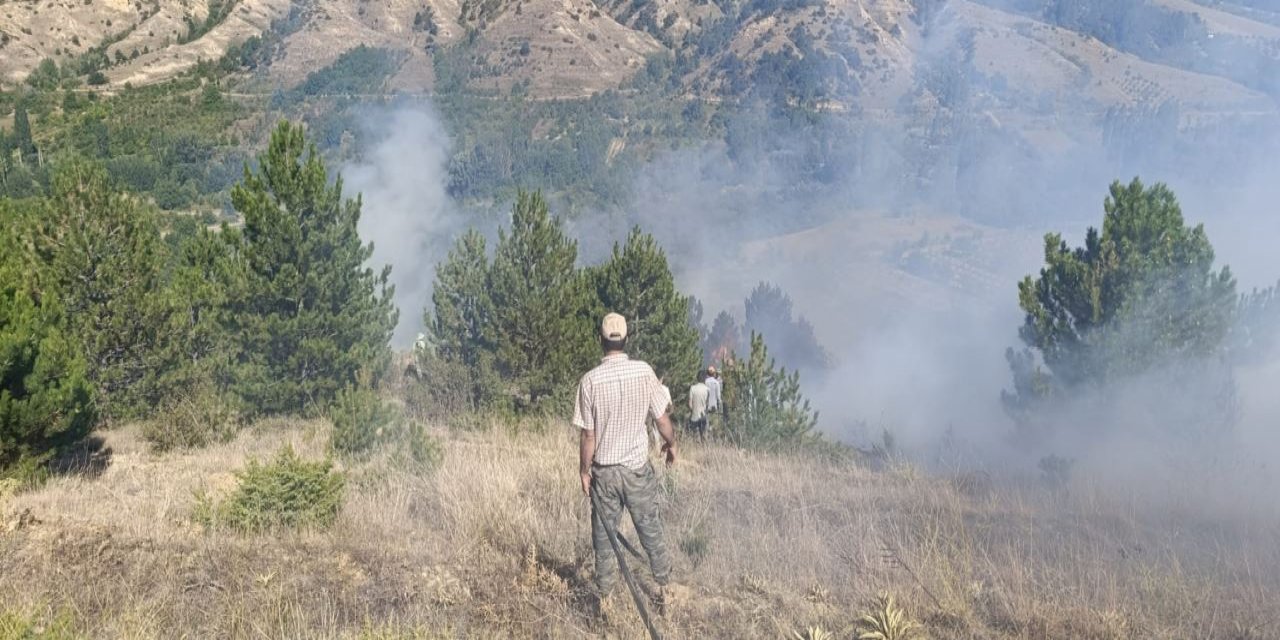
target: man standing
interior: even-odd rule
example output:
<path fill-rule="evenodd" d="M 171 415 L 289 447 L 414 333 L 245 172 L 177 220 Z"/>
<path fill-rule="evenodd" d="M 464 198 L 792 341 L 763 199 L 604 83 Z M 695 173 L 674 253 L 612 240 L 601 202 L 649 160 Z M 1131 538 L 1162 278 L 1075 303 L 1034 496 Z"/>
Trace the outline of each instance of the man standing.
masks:
<path fill-rule="evenodd" d="M 709 400 L 709 386 L 704 382 L 707 378 L 706 372 L 699 372 L 698 380 L 689 388 L 690 430 L 698 436 L 700 441 L 705 441 L 705 435 L 707 427 Z"/>
<path fill-rule="evenodd" d="M 722 386 L 721 382 L 718 378 L 718 372 L 715 366 L 713 365 L 707 367 L 707 377 L 705 383 L 709 390 L 707 409 L 709 423 L 710 417 L 718 412 L 722 406 Z"/>
<path fill-rule="evenodd" d="M 630 360 L 625 352 L 627 333 L 626 321 L 620 314 L 610 313 L 604 317 L 601 327 L 601 341 L 604 357 L 599 365 L 583 376 L 578 389 L 573 423 L 580 431 L 580 475 L 582 490 L 589 495 L 594 491 L 597 500 L 592 501 L 592 533 L 595 556 L 595 580 L 599 599 L 604 600 L 616 583 L 618 569 L 607 531 L 615 531 L 625 508 L 630 514 L 641 544 L 648 555 L 654 579 L 659 586 L 659 607 L 665 606 L 672 564 L 666 545 L 658 507 L 659 487 L 649 456 L 646 419 L 652 417 L 657 423 L 668 465 L 676 461 L 675 433 L 668 412 L 670 400 L 650 366 L 642 361 Z"/>

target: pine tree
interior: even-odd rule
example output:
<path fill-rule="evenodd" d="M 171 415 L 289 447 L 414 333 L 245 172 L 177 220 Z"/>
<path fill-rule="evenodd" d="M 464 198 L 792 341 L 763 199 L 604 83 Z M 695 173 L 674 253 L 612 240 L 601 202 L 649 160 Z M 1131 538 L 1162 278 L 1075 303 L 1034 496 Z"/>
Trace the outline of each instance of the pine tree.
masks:
<path fill-rule="evenodd" d="M 689 299 L 678 292 L 664 253 L 652 237 L 636 227 L 630 233 L 625 245 L 620 248 L 615 244 L 611 260 L 588 272 L 603 312 L 621 313 L 628 321 L 628 352 L 631 357 L 646 361 L 670 383 L 678 407 L 688 386 L 694 380 L 701 363 L 697 331 L 689 324 Z"/>
<path fill-rule="evenodd" d="M 457 241 L 444 262 L 438 266 L 432 296 L 433 308 L 425 314 L 424 319 L 435 355 L 447 362 L 459 364 L 467 374 L 468 403 L 473 409 L 489 404 L 498 389 L 493 377 L 494 346 L 485 338 L 494 314 L 488 291 L 489 268 L 485 239 L 478 231 L 470 230 Z"/>
<path fill-rule="evenodd" d="M 18 152 L 18 156 L 23 165 L 34 166 L 38 161 L 38 151 L 33 138 L 28 112 L 24 104 L 20 102 L 15 106 L 14 119 L 14 125 L 12 137 L 12 145 Z"/>
<path fill-rule="evenodd" d="M 61 323 L 66 316 L 53 291 L 41 292 L 32 286 L 37 280 L 30 270 L 33 259 L 20 245 L 18 230 L 22 223 L 17 212 L 0 201 L 0 220 L 8 231 L 0 236 L 0 476 L 29 476 L 50 458 L 86 436 L 96 421 L 92 387 L 87 380 L 84 362 Z"/>
<path fill-rule="evenodd" d="M 165 328 L 169 311 L 162 295 L 166 253 L 154 211 L 134 197 L 115 191 L 101 166 L 76 162 L 61 169 L 54 175 L 53 194 L 40 217 L 40 230 L 34 239 L 44 281 L 57 292 L 67 318 L 69 337 L 82 353 L 102 416 L 109 419 L 141 417 L 150 411 L 161 392 L 154 384 L 158 353 L 167 339 Z"/>
<path fill-rule="evenodd" d="M 703 345 L 704 356 L 708 362 L 724 362 L 736 351 L 740 348 L 742 343 L 740 330 L 734 317 L 726 311 L 721 311 L 714 320 Z"/>
<path fill-rule="evenodd" d="M 0 130 L 0 197 L 14 197 L 11 187 L 11 179 L 16 169 L 17 162 L 14 158 L 14 139 L 3 130 Z"/>
<path fill-rule="evenodd" d="M 514 208 L 510 230 L 501 230 L 489 278 L 489 290 L 494 320 L 487 324 L 485 340 L 494 345 L 496 370 L 518 389 L 521 402 L 533 407 L 552 397 L 567 399 L 577 378 L 593 361 L 598 348 L 593 329 L 597 320 L 594 316 L 595 307 L 583 276 L 576 270 L 577 244 L 565 235 L 560 220 L 551 216 L 541 193 L 519 192 Z"/>
<path fill-rule="evenodd" d="M 732 440 L 740 445 L 754 447 L 769 447 L 781 444 L 800 444 L 816 436 L 813 432 L 818 417 L 800 391 L 799 372 L 789 372 L 784 368 L 778 368 L 760 334 L 752 334 L 750 338 L 750 353 L 746 361 L 731 357 L 725 367 L 725 400 L 731 411 L 727 432 Z"/>
<path fill-rule="evenodd" d="M 1026 315 L 1019 333 L 1027 349 L 1006 353 L 1014 374 L 1014 391 L 1004 393 L 1006 407 L 1024 429 L 1032 425 L 1046 400 L 1067 400 L 1085 393 L 1105 395 L 1113 383 L 1154 372 L 1183 371 L 1198 361 L 1205 364 L 1201 371 L 1223 371 L 1213 361 L 1224 357 L 1238 302 L 1230 269 L 1214 270 L 1214 253 L 1202 226 L 1187 227 L 1174 194 L 1163 183 L 1147 188 L 1136 178 L 1126 186 L 1117 181 L 1111 185 L 1101 233 L 1090 227 L 1083 247 L 1070 249 L 1057 233 L 1045 237 L 1045 266 L 1035 278 L 1028 276 L 1019 285 L 1019 302 Z M 1217 397 L 1231 384 L 1205 381 L 1206 391 Z M 1224 416 L 1234 410 L 1224 405 Z M 1184 386 L 1174 381 L 1167 388 Z"/>
<path fill-rule="evenodd" d="M 469 363 L 474 361 L 474 353 L 484 348 L 484 330 L 490 318 L 491 310 L 487 287 L 487 281 L 489 268 L 484 237 L 473 228 L 459 238 L 443 263 L 438 266 L 432 295 L 433 313 L 428 313 L 424 320 L 431 334 L 432 342 L 441 357 Z"/>
<path fill-rule="evenodd" d="M 235 366 L 242 354 L 241 340 L 234 333 L 233 304 L 244 298 L 247 285 L 243 262 L 233 249 L 239 242 L 237 230 L 225 227 L 220 232 L 203 229 L 180 246 L 176 265 L 165 290 L 170 311 L 167 330 L 168 340 L 161 358 L 162 364 L 155 372 L 158 387 L 225 394 L 234 388 Z"/>
<path fill-rule="evenodd" d="M 703 303 L 696 296 L 690 295 L 688 307 L 689 307 L 688 321 L 689 327 L 697 334 L 699 350 L 704 353 L 709 334 L 709 331 L 704 322 L 705 309 Z"/>
<path fill-rule="evenodd" d="M 773 347 L 776 357 L 790 368 L 818 374 L 829 367 L 830 357 L 819 343 L 812 325 L 804 316 L 794 317 L 792 300 L 776 285 L 760 282 L 745 301 L 745 331 L 764 335 Z"/>
<path fill-rule="evenodd" d="M 324 164 L 314 146 L 306 143 L 302 127 L 281 121 L 255 171 L 246 168 L 243 181 L 232 189 L 232 204 L 244 219 L 243 232 L 228 236 L 243 263 L 246 277 L 245 295 L 232 303 L 232 322 L 244 345 L 240 374 L 241 394 L 255 409 L 268 413 L 296 412 L 313 405 L 326 406 L 342 388 L 355 383 L 361 370 L 374 377 L 383 371 L 390 356 L 389 341 L 397 320 L 387 266 L 379 274 L 365 266 L 373 247 L 362 243 L 357 232 L 361 200 L 343 199 L 341 178 L 330 184 Z"/>
<path fill-rule="evenodd" d="M 1230 345 L 1232 357 L 1235 362 L 1266 363 L 1280 354 L 1280 283 L 1262 290 L 1255 290 L 1241 296 L 1237 314 L 1237 321 L 1233 327 Z"/>

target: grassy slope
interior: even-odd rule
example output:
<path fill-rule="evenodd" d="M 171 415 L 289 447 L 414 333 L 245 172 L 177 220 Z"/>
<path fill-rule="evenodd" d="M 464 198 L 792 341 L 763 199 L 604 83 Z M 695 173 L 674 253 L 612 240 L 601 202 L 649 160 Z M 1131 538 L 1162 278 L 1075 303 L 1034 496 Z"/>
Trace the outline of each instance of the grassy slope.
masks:
<path fill-rule="evenodd" d="M 0 502 L 5 524 L 26 510 L 39 521 L 0 535 L 0 617 L 70 618 L 78 634 L 114 637 L 581 637 L 593 629 L 584 604 L 590 572 L 586 500 L 575 490 L 573 441 L 562 431 L 513 438 L 504 431 L 446 434 L 445 462 L 431 476 L 417 477 L 376 462 L 354 467 L 344 512 L 331 532 L 242 537 L 202 531 L 189 520 L 195 491 L 226 492 L 247 456 L 267 456 L 286 441 L 308 456 L 322 456 L 327 424 L 283 421 L 260 425 L 230 444 L 188 454 L 154 456 L 130 428 L 104 434 L 112 461 L 100 475 L 60 477 L 42 489 Z M 1265 638 L 1280 632 L 1269 613 L 1280 609 L 1280 552 L 1275 548 L 1276 522 L 1221 525 L 1156 515 L 1086 490 L 1070 500 L 1038 488 L 993 487 L 983 476 L 927 477 L 904 467 L 878 473 L 854 464 L 690 445 L 680 467 L 662 474 L 668 491 L 667 538 L 677 550 L 677 576 L 691 591 L 662 624 L 671 638 L 778 638 L 811 624 L 844 631 L 876 591 L 891 589 L 927 624 L 933 638 Z M 643 633 L 627 603 L 609 636 L 639 638 Z"/>

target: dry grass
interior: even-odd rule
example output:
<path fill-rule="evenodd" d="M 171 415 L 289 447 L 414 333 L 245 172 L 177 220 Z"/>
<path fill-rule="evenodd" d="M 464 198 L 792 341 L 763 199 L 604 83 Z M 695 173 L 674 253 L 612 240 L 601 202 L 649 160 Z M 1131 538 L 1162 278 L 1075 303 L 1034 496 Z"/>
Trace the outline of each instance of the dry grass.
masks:
<path fill-rule="evenodd" d="M 152 455 L 131 429 L 105 433 L 111 463 L 95 477 L 67 476 L 0 504 L 4 524 L 29 511 L 21 526 L 0 526 L 0 613 L 28 620 L 63 616 L 91 637 L 343 638 L 464 637 L 644 637 L 639 621 L 628 608 L 603 630 L 589 617 L 586 596 L 591 571 L 587 501 L 575 487 L 575 445 L 564 430 L 516 437 L 505 432 L 445 434 L 445 461 L 432 473 L 418 476 L 377 460 L 350 467 L 348 498 L 336 525 L 330 531 L 269 535 L 208 534 L 190 521 L 195 491 L 225 492 L 248 456 L 267 458 L 286 442 L 307 458 L 323 455 L 329 427 L 326 423 L 281 421 L 257 426 L 228 444 L 186 454 Z M 691 592 L 660 622 L 671 638 L 787 638 L 817 627 L 847 638 L 878 592 L 892 592 L 910 617 L 923 623 L 929 638 L 1236 639 L 1280 637 L 1273 612 L 1280 611 L 1280 552 L 1276 522 L 1218 522 L 1154 513 L 1099 495 L 1055 496 L 1039 488 L 995 486 L 974 492 L 969 483 L 903 470 L 875 473 L 851 464 L 690 445 L 681 466 L 661 473 L 667 496 L 667 537 L 677 556 L 677 577 Z"/>

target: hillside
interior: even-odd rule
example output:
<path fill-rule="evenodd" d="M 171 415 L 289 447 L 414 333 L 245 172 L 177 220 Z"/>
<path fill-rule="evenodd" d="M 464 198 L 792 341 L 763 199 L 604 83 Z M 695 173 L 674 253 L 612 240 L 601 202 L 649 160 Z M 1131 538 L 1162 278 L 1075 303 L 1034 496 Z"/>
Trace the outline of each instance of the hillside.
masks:
<path fill-rule="evenodd" d="M 558 422 L 541 435 L 441 429 L 443 460 L 433 471 L 411 471 L 385 458 L 345 466 L 349 487 L 336 524 L 330 531 L 242 535 L 203 528 L 192 520 L 199 494 L 227 494 L 246 459 L 267 457 L 287 442 L 308 459 L 322 457 L 329 426 L 323 423 L 275 420 L 245 431 L 233 442 L 190 453 L 154 454 L 131 427 L 109 431 L 88 464 L 38 490 L 0 499 L 0 604 L 0 637 L 19 637 L 32 628 L 89 638 L 242 637 L 391 638 L 496 637 L 643 637 L 643 629 L 628 600 L 616 599 L 608 625 L 598 626 L 586 608 L 590 561 L 588 509 L 573 476 L 575 447 Z M 662 474 L 670 544 L 684 591 L 660 625 L 670 638 L 782 638 L 816 625 L 838 633 L 850 628 L 878 591 L 890 591 L 935 639 L 1076 639 L 1189 638 L 1259 640 L 1280 634 L 1270 613 L 1280 608 L 1274 522 L 1262 517 L 1200 514 L 1191 486 L 1156 493 L 1177 503 L 1176 517 L 1131 494 L 1075 482 L 1067 493 L 1034 482 L 1008 482 L 977 473 L 926 477 L 908 465 L 803 454 L 745 452 L 718 444 L 687 444 L 682 462 Z"/>
<path fill-rule="evenodd" d="M 47 58 L 72 69 L 100 53 L 109 85 L 153 83 L 185 71 L 201 59 L 217 59 L 232 46 L 277 27 L 283 40 L 269 62 L 272 81 L 290 87 L 358 45 L 390 49 L 401 53 L 400 70 L 388 88 L 410 92 L 431 92 L 435 83 L 434 58 L 444 49 L 463 44 L 474 72 L 468 82 L 474 90 L 507 92 L 517 85 L 538 98 L 574 98 L 625 85 L 656 54 L 676 55 L 680 83 L 689 95 L 739 97 L 785 71 L 791 83 L 812 73 L 825 86 L 819 98 L 840 109 L 888 110 L 910 90 L 916 68 L 954 44 L 925 33 L 917 6 L 906 0 L 817 0 L 810 2 L 721 3 L 554 0 L 395 0 L 390 2 L 271 0 L 152 0 L 132 3 L 122 0 L 34 2 L 11 0 L 0 2 L 0 64 L 5 82 L 18 83 Z M 1000 2 L 957 0 L 942 5 L 941 13 L 960 19 L 949 28 L 972 29 L 976 36 L 977 69 L 1028 96 L 1078 94 L 1103 107 L 1174 99 L 1200 110 L 1274 111 L 1274 101 L 1234 80 L 1119 50 L 1093 37 L 1000 8 Z M 1192 18 L 1219 38 L 1232 37 L 1272 56 L 1280 56 L 1280 26 L 1186 0 L 1161 0 L 1160 7 Z"/>
<path fill-rule="evenodd" d="M 200 59 L 218 59 L 234 44 L 263 33 L 277 19 L 289 12 L 290 0 L 152 0 L 131 2 L 124 0 L 34 2 L 22 0 L 10 0 L 0 4 L 0 42 L 0 64 L 5 82 L 21 81 L 45 59 L 52 59 L 61 66 L 73 65 L 98 55 L 107 63 L 107 76 L 113 84 L 146 84 L 164 80 L 190 69 Z"/>

